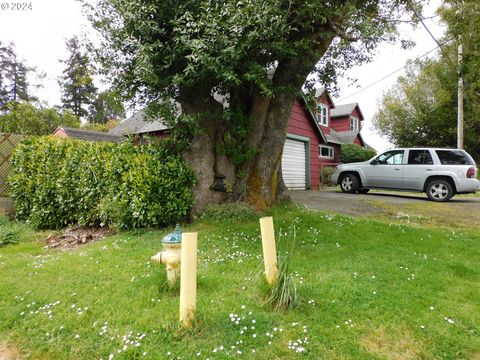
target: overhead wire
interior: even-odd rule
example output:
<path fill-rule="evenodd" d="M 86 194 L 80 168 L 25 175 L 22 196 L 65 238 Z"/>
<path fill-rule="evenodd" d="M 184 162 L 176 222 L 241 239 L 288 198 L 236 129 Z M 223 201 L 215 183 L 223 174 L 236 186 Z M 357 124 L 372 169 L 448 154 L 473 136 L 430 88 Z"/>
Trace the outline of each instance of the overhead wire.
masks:
<path fill-rule="evenodd" d="M 446 55 L 443 50 L 443 45 L 444 45 L 454 39 L 448 39 L 440 43 L 434 36 L 430 30 L 423 21 L 431 18 L 432 19 L 440 15 L 438 14 L 428 17 L 422 18 L 415 8 L 412 5 L 411 8 L 417 18 L 437 45 L 437 46 L 424 54 L 418 57 L 412 61 L 407 62 L 404 66 L 394 71 L 379 79 L 365 87 L 347 96 L 340 99 L 339 101 L 342 101 L 351 97 L 375 85 L 391 76 L 404 69 L 412 62 L 414 63 L 437 49 L 441 51 L 443 56 L 448 59 Z"/>
<path fill-rule="evenodd" d="M 391 76 L 401 71 L 409 66 L 412 62 L 414 63 L 438 49 L 445 44 L 449 42 L 454 39 L 451 38 L 444 41 L 440 43 L 438 43 L 439 45 L 411 61 L 408 62 L 403 66 L 386 75 L 370 84 L 347 96 L 342 98 L 337 101 L 341 102 L 364 91 L 373 86 L 377 84 Z"/>

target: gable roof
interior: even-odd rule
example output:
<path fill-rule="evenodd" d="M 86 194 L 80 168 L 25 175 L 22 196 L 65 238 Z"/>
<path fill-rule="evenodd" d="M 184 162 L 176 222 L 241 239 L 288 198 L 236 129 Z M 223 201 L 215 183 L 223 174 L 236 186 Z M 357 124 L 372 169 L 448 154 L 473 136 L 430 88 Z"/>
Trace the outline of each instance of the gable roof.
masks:
<path fill-rule="evenodd" d="M 338 132 L 332 129 L 331 128 L 330 134 L 327 134 L 326 137 L 328 142 L 338 144 L 349 144 L 354 143 L 354 142 L 357 137 L 357 135 L 365 146 L 366 144 L 361 135 L 360 131 L 356 130 Z"/>
<path fill-rule="evenodd" d="M 362 120 L 364 119 L 363 113 L 362 113 L 358 103 L 350 103 L 348 104 L 337 105 L 337 107 L 331 110 L 331 117 L 334 118 L 332 117 L 348 116 L 352 114 L 356 107 L 358 111 Z"/>
<path fill-rule="evenodd" d="M 168 130 L 169 128 L 161 119 L 153 120 L 147 120 L 147 119 L 143 110 L 141 110 L 132 115 L 131 117 L 126 119 L 114 128 L 108 132 L 110 134 L 120 136 L 120 135 L 137 134 L 148 133 L 157 131 Z"/>
<path fill-rule="evenodd" d="M 312 112 L 307 105 L 307 103 L 304 97 L 303 96 L 299 96 L 298 98 L 302 104 L 304 110 L 314 125 L 314 127 L 318 132 L 322 140 L 326 143 L 327 143 L 327 139 L 325 135 L 317 122 L 315 117 Z"/>
<path fill-rule="evenodd" d="M 329 93 L 326 91 L 325 87 L 322 86 L 315 89 L 315 95 L 316 99 L 320 98 L 325 92 L 325 94 L 330 103 L 330 108 L 333 109 L 336 107 Z"/>
<path fill-rule="evenodd" d="M 60 126 L 51 133 L 54 135 L 58 132 L 61 131 L 70 138 L 81 139 L 79 140 L 96 141 L 102 141 L 119 143 L 123 140 L 121 136 L 113 135 L 108 133 L 74 128 L 62 127 Z"/>

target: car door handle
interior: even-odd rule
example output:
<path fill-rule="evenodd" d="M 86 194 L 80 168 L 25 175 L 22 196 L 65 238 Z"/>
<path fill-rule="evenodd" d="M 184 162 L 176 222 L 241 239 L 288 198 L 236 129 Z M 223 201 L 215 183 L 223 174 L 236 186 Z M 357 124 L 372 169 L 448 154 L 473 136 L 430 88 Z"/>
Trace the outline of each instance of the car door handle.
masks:
<path fill-rule="evenodd" d="M 432 171 L 432 169 L 426 169 L 426 171 Z"/>
<path fill-rule="evenodd" d="M 401 169 L 399 168 L 394 168 L 394 170 L 399 171 Z"/>

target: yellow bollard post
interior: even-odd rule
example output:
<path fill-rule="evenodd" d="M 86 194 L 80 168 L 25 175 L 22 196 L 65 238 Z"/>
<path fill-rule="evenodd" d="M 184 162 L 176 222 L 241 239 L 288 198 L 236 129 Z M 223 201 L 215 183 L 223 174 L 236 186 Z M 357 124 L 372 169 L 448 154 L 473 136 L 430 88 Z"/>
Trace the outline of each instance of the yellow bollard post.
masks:
<path fill-rule="evenodd" d="M 265 270 L 266 279 L 269 285 L 275 283 L 278 277 L 278 270 L 276 249 L 275 240 L 274 230 L 273 219 L 272 217 L 264 217 L 260 219 L 260 224 L 263 250 Z"/>
<path fill-rule="evenodd" d="M 197 265 L 197 233 L 182 233 L 182 240 L 181 262 L 180 281 L 180 322 L 184 328 L 190 328 L 195 317 L 196 305 Z"/>

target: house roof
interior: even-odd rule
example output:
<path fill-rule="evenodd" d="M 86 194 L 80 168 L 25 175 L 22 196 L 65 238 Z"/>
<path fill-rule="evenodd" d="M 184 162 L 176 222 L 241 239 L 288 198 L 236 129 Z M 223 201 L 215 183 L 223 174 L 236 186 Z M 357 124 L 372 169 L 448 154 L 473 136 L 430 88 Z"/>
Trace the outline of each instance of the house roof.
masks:
<path fill-rule="evenodd" d="M 355 109 L 356 107 L 358 111 L 362 120 L 364 119 L 364 117 L 362 113 L 358 104 L 359 103 L 351 103 L 347 104 L 338 105 L 333 109 L 332 109 L 330 114 L 332 118 L 334 117 L 347 116 L 351 115 Z"/>
<path fill-rule="evenodd" d="M 168 130 L 169 128 L 163 121 L 159 119 L 155 120 L 148 120 L 145 116 L 145 114 L 143 110 L 137 112 L 129 118 L 126 119 L 113 129 L 109 131 L 109 134 L 120 136 L 120 135 L 137 134 L 147 133 L 164 130 Z"/>
<path fill-rule="evenodd" d="M 59 126 L 52 133 L 53 135 L 61 131 L 65 134 L 70 138 L 81 139 L 79 140 L 95 141 L 99 141 L 114 142 L 119 143 L 123 140 L 121 136 L 114 135 L 107 133 L 88 130 L 81 129 L 77 128 L 71 128 Z"/>
<path fill-rule="evenodd" d="M 360 131 L 356 130 L 338 132 L 331 129 L 330 134 L 326 134 L 327 141 L 331 143 L 340 144 L 349 144 L 354 143 L 355 139 L 356 139 L 358 135 L 365 146 L 366 144 L 361 135 Z"/>
<path fill-rule="evenodd" d="M 317 129 L 318 133 L 324 142 L 327 143 L 327 139 L 324 134 L 316 120 L 315 117 L 312 112 L 308 107 L 305 98 L 302 96 L 298 97 L 298 98 L 301 102 L 303 104 L 303 108 L 307 115 L 310 119 L 314 125 L 314 128 Z"/>
<path fill-rule="evenodd" d="M 333 100 L 330 95 L 326 90 L 325 87 L 322 86 L 315 89 L 315 95 L 316 99 L 320 98 L 324 93 L 331 104 L 330 108 L 332 109 L 336 108 L 336 107 Z"/>

